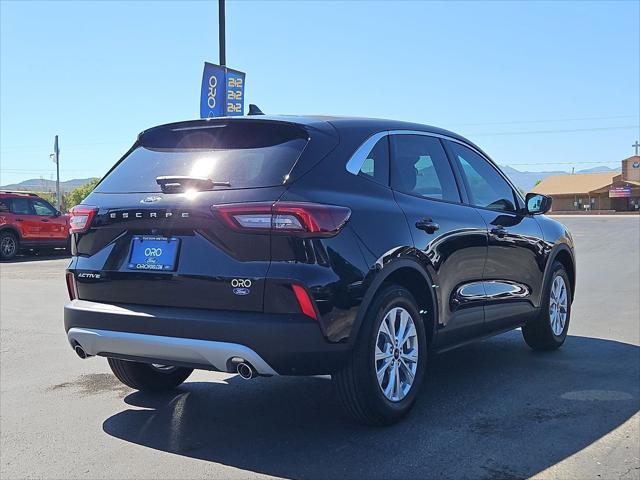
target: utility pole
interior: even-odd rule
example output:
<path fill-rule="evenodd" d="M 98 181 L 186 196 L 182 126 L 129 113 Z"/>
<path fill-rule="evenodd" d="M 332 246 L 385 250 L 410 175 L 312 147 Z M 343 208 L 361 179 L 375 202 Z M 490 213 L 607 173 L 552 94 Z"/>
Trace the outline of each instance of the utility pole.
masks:
<path fill-rule="evenodd" d="M 60 211 L 62 208 L 61 201 L 61 197 L 59 175 L 59 154 L 58 135 L 55 135 L 54 146 L 54 153 L 50 157 L 56 165 L 56 199 L 57 207 Z"/>
<path fill-rule="evenodd" d="M 226 63 L 226 52 L 225 29 L 225 0 L 218 0 L 219 32 L 219 45 L 220 65 L 225 67 Z"/>

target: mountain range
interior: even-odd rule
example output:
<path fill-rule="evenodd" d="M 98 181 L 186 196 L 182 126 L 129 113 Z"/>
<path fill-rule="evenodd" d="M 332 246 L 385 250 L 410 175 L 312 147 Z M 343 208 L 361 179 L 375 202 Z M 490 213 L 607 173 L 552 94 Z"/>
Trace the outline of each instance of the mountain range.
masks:
<path fill-rule="evenodd" d="M 55 192 L 56 188 L 56 181 L 44 179 L 37 178 L 39 179 L 31 179 L 20 182 L 19 183 L 0 186 L 0 190 L 32 191 L 37 192 Z M 80 186 L 85 184 L 92 180 L 92 178 L 86 178 L 82 179 L 74 179 L 60 182 L 60 187 L 62 192 L 69 192 Z"/>
<path fill-rule="evenodd" d="M 548 176 L 557 175 L 568 174 L 568 172 L 562 171 L 545 171 L 537 172 L 521 171 L 504 164 L 501 168 L 517 187 L 526 192 L 530 191 L 537 182 Z M 11 190 L 34 191 L 38 192 L 55 191 L 55 181 L 43 179 L 30 179 L 14 184 L 0 186 L 0 190 Z M 82 179 L 76 179 L 60 182 L 62 192 L 68 192 L 89 182 L 92 178 L 86 178 Z M 577 171 L 574 173 L 584 173 L 615 172 L 620 170 L 616 168 L 611 168 L 604 166 L 598 166 L 591 168 Z"/>

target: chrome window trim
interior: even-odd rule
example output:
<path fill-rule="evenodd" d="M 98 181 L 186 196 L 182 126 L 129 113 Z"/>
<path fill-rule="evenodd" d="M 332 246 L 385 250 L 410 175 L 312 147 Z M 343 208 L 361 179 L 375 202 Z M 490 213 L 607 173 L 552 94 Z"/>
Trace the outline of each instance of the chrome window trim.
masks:
<path fill-rule="evenodd" d="M 383 131 L 372 135 L 360 145 L 351 157 L 346 164 L 346 170 L 354 175 L 358 175 L 367 157 L 379 140 L 385 137 L 389 134 L 389 131 Z"/>
<path fill-rule="evenodd" d="M 439 138 L 460 144 L 470 149 L 479 155 L 492 166 L 507 183 L 513 191 L 516 196 L 524 203 L 524 198 L 520 192 L 513 184 L 500 168 L 485 154 L 477 148 L 470 144 L 450 136 L 431 132 L 412 130 L 386 130 L 374 134 L 367 138 L 353 154 L 346 164 L 346 170 L 354 175 L 358 175 L 362 166 L 373 148 L 379 140 L 387 136 L 396 135 L 418 135 Z"/>

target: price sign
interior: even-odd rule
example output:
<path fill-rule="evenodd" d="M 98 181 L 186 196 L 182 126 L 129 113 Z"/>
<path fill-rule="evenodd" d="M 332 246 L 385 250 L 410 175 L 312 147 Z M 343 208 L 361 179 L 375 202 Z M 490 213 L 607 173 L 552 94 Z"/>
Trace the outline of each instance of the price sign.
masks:
<path fill-rule="evenodd" d="M 205 62 L 202 80 L 201 91 L 200 114 L 201 118 L 205 118 L 225 116 L 236 116 L 244 114 L 244 95 L 245 73 L 225 67 Z"/>

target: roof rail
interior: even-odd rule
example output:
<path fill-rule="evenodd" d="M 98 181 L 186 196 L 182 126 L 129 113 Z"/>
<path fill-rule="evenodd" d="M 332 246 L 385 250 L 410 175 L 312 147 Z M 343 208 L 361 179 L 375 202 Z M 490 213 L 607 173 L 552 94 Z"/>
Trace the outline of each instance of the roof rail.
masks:
<path fill-rule="evenodd" d="M 15 194 L 17 194 L 29 196 L 39 197 L 40 196 L 36 193 L 25 191 L 10 190 L 0 189 L 0 193 Z"/>

